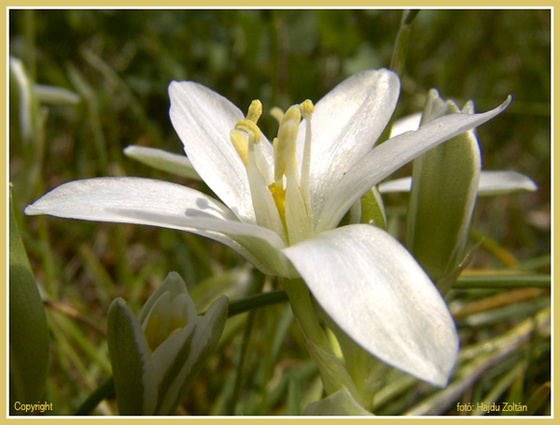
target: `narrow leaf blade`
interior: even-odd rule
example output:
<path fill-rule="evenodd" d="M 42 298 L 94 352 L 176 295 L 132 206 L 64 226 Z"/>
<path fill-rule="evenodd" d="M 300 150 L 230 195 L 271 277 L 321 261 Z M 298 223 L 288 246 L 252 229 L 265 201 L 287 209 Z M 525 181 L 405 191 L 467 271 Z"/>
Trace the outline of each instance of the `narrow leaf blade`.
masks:
<path fill-rule="evenodd" d="M 10 406 L 13 407 L 16 401 L 23 403 L 36 403 L 44 395 L 48 368 L 49 348 L 49 335 L 46 315 L 38 289 L 15 220 L 11 196 L 10 195 L 9 250 L 9 309 L 10 381 Z"/>

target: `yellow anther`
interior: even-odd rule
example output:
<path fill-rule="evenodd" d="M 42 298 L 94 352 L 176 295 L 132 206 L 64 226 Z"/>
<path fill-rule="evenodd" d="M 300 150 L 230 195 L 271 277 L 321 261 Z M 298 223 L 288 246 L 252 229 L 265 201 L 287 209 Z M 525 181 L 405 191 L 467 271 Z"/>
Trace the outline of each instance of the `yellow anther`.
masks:
<path fill-rule="evenodd" d="M 254 121 L 249 119 L 245 119 L 236 123 L 235 128 L 237 130 L 245 131 L 248 134 L 250 143 L 259 143 L 260 139 L 260 135 L 261 133 L 259 128 Z"/>
<path fill-rule="evenodd" d="M 279 124 L 281 123 L 284 116 L 284 112 L 278 107 L 273 107 L 270 111 L 270 115 L 275 119 L 276 119 Z"/>
<path fill-rule="evenodd" d="M 253 100 L 249 107 L 246 118 L 236 123 L 235 127 L 230 132 L 230 140 L 239 156 L 242 160 L 246 168 L 247 167 L 248 159 L 249 142 L 252 143 L 259 143 L 260 139 L 260 130 L 256 124 L 262 113 L 262 103 L 258 100 Z M 247 133 L 248 137 L 242 133 L 243 132 Z"/>
<path fill-rule="evenodd" d="M 262 103 L 257 99 L 258 100 L 253 100 L 249 107 L 246 119 L 256 124 L 262 114 Z"/>
<path fill-rule="evenodd" d="M 309 120 L 311 116 L 311 115 L 314 111 L 314 106 L 311 100 L 307 99 L 298 106 L 300 106 L 301 114 L 302 115 L 304 119 Z"/>
<path fill-rule="evenodd" d="M 240 131 L 236 129 L 232 129 L 230 132 L 230 139 L 237 153 L 244 163 L 245 167 L 247 167 L 248 143 L 247 138 Z"/>

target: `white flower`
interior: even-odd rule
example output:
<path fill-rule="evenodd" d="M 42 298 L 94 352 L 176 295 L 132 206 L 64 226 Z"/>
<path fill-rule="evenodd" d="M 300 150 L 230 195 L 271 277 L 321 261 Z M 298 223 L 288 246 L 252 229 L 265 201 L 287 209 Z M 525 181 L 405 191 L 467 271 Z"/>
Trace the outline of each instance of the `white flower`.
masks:
<path fill-rule="evenodd" d="M 170 117 L 194 169 L 222 202 L 188 187 L 165 182 L 139 178 L 100 178 L 69 182 L 55 189 L 27 207 L 26 214 L 48 214 L 60 217 L 151 225 L 186 231 L 217 240 L 233 248 L 264 273 L 293 278 L 301 276 L 320 305 L 338 326 L 367 351 L 393 366 L 436 385 L 445 385 L 456 360 L 458 339 L 454 323 L 439 292 L 410 254 L 388 233 L 372 225 L 354 224 L 337 228 L 344 215 L 368 190 L 402 166 L 437 144 L 487 121 L 507 107 L 509 99 L 496 109 L 482 114 L 452 114 L 432 121 L 416 131 L 399 135 L 373 148 L 395 109 L 400 86 L 397 74 L 387 70 L 368 70 L 355 75 L 342 82 L 315 105 L 308 101 L 293 106 L 282 116 L 277 138 L 271 144 L 256 126 L 262 110 L 259 101 L 253 102 L 246 117 L 230 101 L 211 90 L 194 82 L 172 82 L 169 89 L 171 100 Z"/>

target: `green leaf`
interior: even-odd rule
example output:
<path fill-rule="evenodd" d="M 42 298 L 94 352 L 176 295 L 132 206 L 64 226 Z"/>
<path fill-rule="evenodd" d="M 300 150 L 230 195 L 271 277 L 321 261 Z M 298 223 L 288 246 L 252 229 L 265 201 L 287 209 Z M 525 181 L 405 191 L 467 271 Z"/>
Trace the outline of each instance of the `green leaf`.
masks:
<path fill-rule="evenodd" d="M 347 415 L 356 416 L 372 416 L 373 414 L 360 406 L 352 396 L 348 390 L 344 388 L 326 398 L 309 404 L 304 411 L 304 415 L 309 415 L 316 416 L 320 415 L 339 416 Z"/>
<path fill-rule="evenodd" d="M 21 60 L 12 56 L 10 59 L 10 106 L 11 112 L 10 116 L 19 118 L 19 125 L 11 127 L 21 138 L 24 143 L 29 143 L 36 139 L 40 120 L 38 119 L 39 111 L 39 103 L 34 91 L 34 87 L 32 79 Z"/>
<path fill-rule="evenodd" d="M 542 407 L 545 402 L 551 403 L 550 402 L 551 382 L 546 382 L 539 387 L 537 389 L 528 400 L 526 404 L 527 406 L 527 411 L 523 414 L 529 415 L 533 415 L 537 414 L 538 409 Z"/>
<path fill-rule="evenodd" d="M 404 66 L 406 59 L 411 29 L 411 24 L 418 12 L 418 10 L 404 10 L 402 15 L 401 24 L 398 32 L 393 51 L 390 68 L 400 75 L 403 75 Z"/>
<path fill-rule="evenodd" d="M 69 90 L 59 87 L 47 85 L 36 84 L 32 87 L 39 102 L 52 105 L 74 105 L 80 103 L 80 97 L 75 93 Z"/>
<path fill-rule="evenodd" d="M 108 311 L 107 336 L 108 340 L 109 354 L 112 366 L 118 407 L 120 415 L 131 415 L 150 414 L 156 397 L 151 394 L 155 389 L 144 377 L 144 372 L 146 368 L 146 363 L 150 355 L 150 351 L 141 326 L 134 314 L 127 306 L 124 300 L 117 298 L 111 304 Z"/>
<path fill-rule="evenodd" d="M 16 401 L 23 403 L 36 403 L 44 396 L 47 376 L 49 352 L 49 336 L 46 315 L 40 295 L 16 224 L 11 195 L 10 193 L 9 248 L 9 333 L 10 359 L 10 405 L 12 410 Z M 11 411 L 12 415 L 19 412 Z"/>

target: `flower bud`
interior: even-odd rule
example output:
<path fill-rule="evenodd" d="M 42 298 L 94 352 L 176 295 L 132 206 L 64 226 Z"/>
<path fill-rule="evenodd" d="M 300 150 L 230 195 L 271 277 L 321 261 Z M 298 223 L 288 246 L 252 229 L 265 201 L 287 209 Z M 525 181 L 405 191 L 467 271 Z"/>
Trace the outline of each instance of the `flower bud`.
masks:
<path fill-rule="evenodd" d="M 202 317 L 197 315 L 194 303 L 188 293 L 184 282 L 177 273 L 171 272 L 159 288 L 149 297 L 137 318 L 123 300 L 119 298 L 114 300 L 109 308 L 108 319 L 108 337 L 109 353 L 113 371 L 118 405 L 120 414 L 137 415 L 172 414 L 185 395 L 222 334 L 227 316 L 228 302 L 225 296 L 219 297 Z"/>
<path fill-rule="evenodd" d="M 459 264 L 463 261 L 481 173 L 481 157 L 479 145 L 474 130 L 470 130 L 455 137 L 436 147 L 413 161 L 413 174 L 407 226 L 407 246 L 422 266 L 437 285 L 442 293 L 446 293 L 458 274 Z M 429 94 L 422 118 L 422 125 L 448 114 L 461 113 L 474 114 L 473 106 L 470 101 L 461 112 L 455 103 L 441 99 L 437 91 L 432 89 Z"/>

